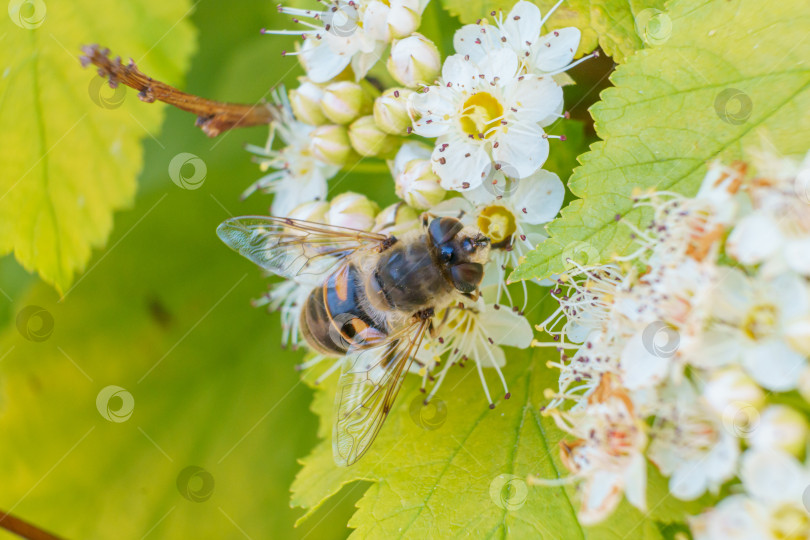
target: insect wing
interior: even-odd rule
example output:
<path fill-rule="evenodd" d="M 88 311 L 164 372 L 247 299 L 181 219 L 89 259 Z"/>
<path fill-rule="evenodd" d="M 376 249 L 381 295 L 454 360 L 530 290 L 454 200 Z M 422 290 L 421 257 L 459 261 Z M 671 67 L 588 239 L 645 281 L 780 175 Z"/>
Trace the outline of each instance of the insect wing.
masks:
<path fill-rule="evenodd" d="M 359 351 L 349 357 L 351 365 L 340 377 L 336 398 L 336 415 L 333 433 L 333 454 L 336 463 L 341 466 L 352 465 L 368 450 L 386 418 L 400 389 L 411 362 L 419 347 L 430 321 L 418 321 L 380 346 Z"/>
<path fill-rule="evenodd" d="M 249 216 L 228 219 L 217 227 L 218 235 L 228 246 L 266 270 L 285 278 L 296 278 L 328 275 L 349 255 L 361 249 L 379 248 L 389 237 L 380 234 L 286 218 Z"/>

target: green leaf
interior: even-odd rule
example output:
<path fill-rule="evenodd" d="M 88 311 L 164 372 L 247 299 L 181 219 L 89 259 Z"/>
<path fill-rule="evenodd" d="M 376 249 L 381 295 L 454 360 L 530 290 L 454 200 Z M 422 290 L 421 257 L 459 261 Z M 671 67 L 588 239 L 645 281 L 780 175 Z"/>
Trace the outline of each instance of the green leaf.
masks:
<path fill-rule="evenodd" d="M 0 255 L 13 251 L 22 265 L 62 292 L 69 288 L 76 272 L 83 271 L 93 248 L 103 247 L 112 228 L 114 211 L 131 205 L 142 160 L 141 139 L 158 132 L 165 107 L 142 105 L 132 91 L 108 88 L 92 69 L 82 69 L 78 62 L 79 46 L 97 42 L 121 54 L 133 54 L 142 70 L 155 77 L 179 84 L 188 66 L 195 44 L 195 33 L 187 18 L 192 11 L 191 1 L 167 2 L 156 0 L 107 3 L 88 0 L 35 1 L 12 0 L 8 8 L 20 7 L 0 23 L 0 45 L 4 52 L 0 90 L 0 162 L 4 163 L 0 184 Z"/>
<path fill-rule="evenodd" d="M 583 33 L 577 56 L 593 51 L 598 46 L 617 62 L 622 62 L 635 51 L 645 46 L 645 37 L 647 46 L 656 44 L 668 34 L 668 19 L 662 12 L 665 0 L 566 0 L 557 9 L 546 25 L 549 29 L 572 26 L 579 28 Z M 443 5 L 451 14 L 459 17 L 463 23 L 470 24 L 489 15 L 492 10 L 503 10 L 506 14 L 516 2 L 512 0 L 441 0 Z M 553 0 L 533 0 L 544 15 L 558 2 Z"/>
<path fill-rule="evenodd" d="M 666 481 L 654 473 L 651 477 L 650 518 L 623 501 L 612 517 L 597 527 L 581 527 L 576 518 L 577 499 L 574 487 L 530 487 L 524 482 L 529 475 L 552 478 L 568 475 L 559 460 L 558 444 L 563 435 L 550 418 L 542 416 L 539 408 L 545 403 L 544 388 L 556 386 L 557 373 L 544 365 L 556 353 L 546 349 L 531 351 L 509 351 L 506 376 L 512 398 L 499 400 L 495 409 L 488 409 L 474 365 L 455 369 L 447 376 L 432 406 L 420 408 L 425 395 L 418 390 L 419 377 L 409 375 L 384 426 L 370 451 L 350 468 L 337 468 L 333 461 L 330 437 L 336 378 L 327 379 L 317 391 L 311 408 L 321 419 L 319 435 L 325 439 L 303 462 L 303 467 L 292 487 L 292 504 L 307 509 L 307 516 L 347 485 L 352 492 L 366 491 L 358 503 L 358 510 L 349 523 L 358 538 L 445 538 L 459 536 L 481 537 L 622 539 L 632 529 L 633 538 L 661 538 L 655 521 L 674 521 L 684 518 L 679 506 L 663 503 L 668 496 Z M 500 385 L 493 371 L 485 371 L 491 389 Z M 316 373 L 307 373 L 306 380 L 312 381 Z"/>
<path fill-rule="evenodd" d="M 279 350 L 279 317 L 251 307 L 249 300 L 260 295 L 268 285 L 258 270 L 225 247 L 214 233 L 218 223 L 230 215 L 266 213 L 270 197 L 256 195 L 240 202 L 242 190 L 261 173 L 243 148 L 244 143 L 265 144 L 268 128 L 248 128 L 210 141 L 194 125 L 194 118 L 180 111 L 170 110 L 162 130 L 143 144 L 146 157 L 134 208 L 121 212 L 107 250 L 95 254 L 87 272 L 61 301 L 52 288 L 40 282 L 33 288 L 9 285 L 18 272 L 11 257 L 0 259 L 0 305 L 11 312 L 11 322 L 0 331 L 0 453 L 0 508 L 68 539 L 250 538 L 339 540 L 348 534 L 346 523 L 354 510 L 351 494 L 338 504 L 326 505 L 305 528 L 292 528 L 301 511 L 289 508 L 289 487 L 298 468 L 297 460 L 314 446 L 317 421 L 307 408 L 313 396 L 294 367 L 304 354 Z M 200 50 L 188 75 L 189 91 L 225 100 L 255 101 L 277 83 L 295 84 L 296 71 L 290 71 L 282 81 L 274 69 L 256 69 L 264 62 L 273 62 L 292 39 L 259 36 L 261 26 L 281 27 L 286 21 L 270 3 L 236 2 L 224 10 L 220 2 L 201 2 L 192 19 L 200 31 Z M 174 185 L 166 173 L 169 162 L 180 152 L 192 152 L 206 162 L 208 175 L 201 188 L 188 192 Z M 123 423 L 109 422 L 97 411 L 97 394 L 109 384 L 123 387 L 135 398 L 132 416 Z M 54 319 L 53 332 L 46 341 L 30 342 L 20 335 L 15 321 L 28 305 L 42 306 Z M 184 497 L 176 486 L 181 472 L 188 466 L 200 466 L 212 475 L 215 485 L 209 499 L 196 503 Z M 153 108 L 135 101 L 134 116 Z M 201 475 L 188 483 L 195 491 L 203 487 Z M 30 320 L 31 330 L 39 330 L 38 319 Z M 113 399 L 113 410 L 123 402 Z"/>
<path fill-rule="evenodd" d="M 526 260 L 509 278 L 513 280 L 544 277 L 564 270 L 567 256 L 584 251 L 605 262 L 615 253 L 627 253 L 631 246 L 629 229 L 616 221 L 617 216 L 637 225 L 650 217 L 633 207 L 630 196 L 634 188 L 654 188 L 694 195 L 705 173 L 707 161 L 717 158 L 729 161 L 747 156 L 749 150 L 765 143 L 784 154 L 804 153 L 810 145 L 810 66 L 806 63 L 810 48 L 805 31 L 810 20 L 810 7 L 802 0 L 765 4 L 756 0 L 714 1 L 675 0 L 668 6 L 673 28 L 669 41 L 653 49 L 640 51 L 615 71 L 611 78 L 615 86 L 602 92 L 602 100 L 592 108 L 597 134 L 604 139 L 579 158 L 580 163 L 568 185 L 580 199 L 563 209 L 562 216 L 548 227 L 552 237 L 527 256 Z"/>

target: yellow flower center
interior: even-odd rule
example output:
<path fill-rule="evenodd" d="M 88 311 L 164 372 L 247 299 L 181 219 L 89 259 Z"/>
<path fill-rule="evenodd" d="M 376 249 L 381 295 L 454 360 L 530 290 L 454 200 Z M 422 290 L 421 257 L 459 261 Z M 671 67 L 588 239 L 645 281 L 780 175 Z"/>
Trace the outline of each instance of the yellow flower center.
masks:
<path fill-rule="evenodd" d="M 479 214 L 477 220 L 477 225 L 480 231 L 491 240 L 493 247 L 499 247 L 508 241 L 517 230 L 515 216 L 505 207 L 498 205 L 490 205 L 483 209 Z"/>
<path fill-rule="evenodd" d="M 503 114 L 503 107 L 497 99 L 487 92 L 480 92 L 471 96 L 464 102 L 463 113 L 460 119 L 461 129 L 469 135 L 480 136 L 487 138 L 491 137 L 494 133 L 494 128 L 500 124 L 501 117 Z"/>
<path fill-rule="evenodd" d="M 753 307 L 748 313 L 745 319 L 743 326 L 744 331 L 751 339 L 756 340 L 766 337 L 772 334 L 777 321 L 778 312 L 774 305 L 762 304 Z"/>

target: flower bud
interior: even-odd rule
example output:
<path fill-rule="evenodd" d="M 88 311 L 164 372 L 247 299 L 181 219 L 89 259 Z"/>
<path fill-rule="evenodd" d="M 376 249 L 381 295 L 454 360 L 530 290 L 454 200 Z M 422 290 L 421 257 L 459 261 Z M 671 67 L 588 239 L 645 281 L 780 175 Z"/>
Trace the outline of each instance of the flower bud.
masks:
<path fill-rule="evenodd" d="M 310 134 L 312 151 L 316 158 L 326 163 L 341 166 L 345 165 L 352 155 L 352 148 L 348 133 L 344 126 L 332 125 L 326 125 L 315 128 Z"/>
<path fill-rule="evenodd" d="M 369 114 L 372 108 L 372 98 L 367 89 L 362 85 L 352 81 L 339 81 L 329 85 L 324 89 L 323 98 L 320 105 L 324 115 L 333 122 L 339 124 L 348 124 L 359 116 Z"/>
<path fill-rule="evenodd" d="M 403 38 L 412 34 L 419 28 L 421 21 L 421 16 L 417 11 L 413 9 L 414 6 L 406 6 L 404 2 L 396 0 L 390 3 L 390 10 L 387 17 L 387 23 L 390 34 L 393 39 Z"/>
<path fill-rule="evenodd" d="M 408 98 L 415 93 L 411 90 L 403 88 L 389 88 L 382 95 L 375 100 L 373 107 L 373 113 L 374 119 L 378 127 L 384 132 L 395 135 L 405 135 L 408 129 L 412 124 L 408 111 Z"/>
<path fill-rule="evenodd" d="M 290 103 L 294 114 L 297 119 L 307 124 L 315 126 L 324 124 L 327 121 L 321 109 L 321 101 L 323 97 L 323 91 L 321 87 L 307 80 L 303 80 L 299 87 L 290 91 L 289 96 Z"/>
<path fill-rule="evenodd" d="M 758 409 L 764 404 L 765 394 L 756 382 L 738 367 L 729 367 L 718 371 L 712 374 L 703 391 L 704 396 L 711 407 L 720 414 L 724 414 L 727 407 L 733 403 L 744 403 Z"/>
<path fill-rule="evenodd" d="M 400 143 L 400 139 L 384 132 L 376 125 L 373 116 L 364 116 L 352 123 L 349 127 L 349 138 L 351 142 L 351 146 L 362 156 L 370 157 L 377 156 L 386 159 L 392 157 L 396 152 Z"/>
<path fill-rule="evenodd" d="M 432 171 L 432 164 L 430 160 L 412 160 L 407 163 L 403 172 L 395 180 L 397 195 L 408 204 L 418 209 L 428 209 L 439 203 L 444 197 L 446 192 L 441 186 L 439 177 Z"/>
<path fill-rule="evenodd" d="M 332 200 L 326 216 L 327 222 L 332 225 L 351 228 L 361 230 L 369 230 L 373 227 L 379 208 L 377 204 L 363 195 L 352 192 L 346 192 L 339 195 Z"/>
<path fill-rule="evenodd" d="M 330 205 L 328 202 L 321 200 L 315 200 L 300 204 L 288 213 L 287 217 L 291 218 L 319 223 L 325 223 L 328 210 L 330 209 Z"/>
<path fill-rule="evenodd" d="M 769 448 L 779 449 L 797 456 L 804 453 L 808 428 L 807 422 L 802 414 L 788 406 L 780 405 L 771 405 L 761 413 L 758 426 L 750 434 L 748 441 L 752 447 L 764 449 Z"/>
<path fill-rule="evenodd" d="M 388 234 L 399 234 L 418 225 L 418 220 L 419 214 L 411 207 L 400 201 L 389 206 L 379 212 L 375 219 L 375 223 L 373 231 Z"/>
<path fill-rule="evenodd" d="M 441 61 L 438 49 L 433 42 L 418 33 L 414 33 L 408 37 L 394 42 L 391 48 L 391 54 L 387 63 L 387 68 L 394 79 L 405 86 L 414 87 L 420 84 L 432 84 L 439 74 L 441 67 Z"/>

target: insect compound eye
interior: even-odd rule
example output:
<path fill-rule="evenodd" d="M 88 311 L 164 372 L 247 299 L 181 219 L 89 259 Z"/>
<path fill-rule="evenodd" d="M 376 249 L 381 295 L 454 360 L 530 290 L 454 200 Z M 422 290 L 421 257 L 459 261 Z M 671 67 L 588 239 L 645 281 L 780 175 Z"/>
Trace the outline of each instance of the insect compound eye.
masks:
<path fill-rule="evenodd" d="M 456 260 L 456 255 L 454 247 L 452 245 L 444 244 L 439 247 L 439 257 L 442 263 L 452 263 Z"/>
<path fill-rule="evenodd" d="M 439 246 L 453 239 L 460 230 L 464 227 L 458 219 L 447 217 L 433 219 L 430 224 L 428 230 L 432 241 L 435 246 Z"/>
<path fill-rule="evenodd" d="M 455 287 L 460 291 L 466 293 L 473 292 L 480 284 L 483 278 L 483 265 L 479 263 L 462 263 L 451 267 L 450 272 L 451 278 Z"/>

